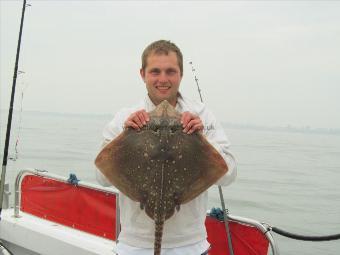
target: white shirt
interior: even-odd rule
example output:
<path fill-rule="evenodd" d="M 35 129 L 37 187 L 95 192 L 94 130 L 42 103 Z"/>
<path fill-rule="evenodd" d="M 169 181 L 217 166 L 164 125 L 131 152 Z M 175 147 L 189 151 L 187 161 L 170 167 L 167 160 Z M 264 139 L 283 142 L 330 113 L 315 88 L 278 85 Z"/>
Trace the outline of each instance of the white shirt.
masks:
<path fill-rule="evenodd" d="M 163 253 L 163 251 L 170 249 L 174 250 L 183 249 L 192 250 L 193 253 L 184 252 L 180 254 L 193 254 L 198 255 L 205 251 L 209 246 L 206 240 L 207 235 L 204 223 L 207 209 L 208 196 L 208 192 L 205 191 L 190 202 L 181 205 L 180 210 L 165 222 L 163 231 L 162 246 L 162 254 L 174 255 L 178 253 Z M 145 248 L 145 255 L 150 254 L 148 250 L 153 251 L 154 239 L 154 222 L 140 208 L 139 203 L 133 201 L 123 194 L 121 192 L 119 196 L 121 231 L 117 247 L 119 255 L 126 255 L 143 254 L 138 248 Z M 203 123 L 204 127 L 203 133 L 207 139 L 215 148 L 219 152 L 226 162 L 228 167 L 228 172 L 218 180 L 217 184 L 225 186 L 233 182 L 236 176 L 236 164 L 233 156 L 229 151 L 229 142 L 221 126 L 210 111 L 201 103 L 186 98 L 179 95 L 176 106 L 176 110 L 182 113 L 188 111 L 199 116 Z M 156 108 L 148 96 L 144 100 L 134 107 L 127 109 L 123 109 L 117 113 L 112 121 L 105 127 L 103 132 L 104 140 L 104 145 L 107 144 L 122 132 L 124 123 L 130 114 L 138 110 L 145 109 L 148 113 Z M 97 170 L 97 181 L 106 187 L 111 185 L 99 170 Z"/>
<path fill-rule="evenodd" d="M 197 243 L 174 248 L 170 248 L 162 249 L 161 251 L 161 255 L 199 255 L 208 250 L 210 246 L 206 239 Z M 154 255 L 154 249 L 152 248 L 141 248 L 130 246 L 122 243 L 118 243 L 116 251 L 118 255 Z"/>

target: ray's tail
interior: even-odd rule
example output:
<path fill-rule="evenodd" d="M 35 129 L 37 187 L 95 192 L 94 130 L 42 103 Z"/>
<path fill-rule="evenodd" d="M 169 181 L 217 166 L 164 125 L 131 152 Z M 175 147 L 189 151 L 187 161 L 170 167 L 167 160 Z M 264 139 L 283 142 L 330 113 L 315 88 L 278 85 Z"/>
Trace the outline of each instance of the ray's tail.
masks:
<path fill-rule="evenodd" d="M 160 217 L 155 219 L 155 234 L 154 251 L 154 255 L 160 255 L 161 253 L 161 246 L 163 233 L 164 221 L 164 217 Z"/>

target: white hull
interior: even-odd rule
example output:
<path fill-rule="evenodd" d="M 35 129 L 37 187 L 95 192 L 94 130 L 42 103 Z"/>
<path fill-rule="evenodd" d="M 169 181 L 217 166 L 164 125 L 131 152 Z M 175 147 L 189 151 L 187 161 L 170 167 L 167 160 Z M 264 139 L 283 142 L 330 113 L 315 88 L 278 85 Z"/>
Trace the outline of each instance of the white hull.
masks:
<path fill-rule="evenodd" d="M 0 226 L 0 237 L 3 241 L 3 243 L 14 255 L 77 255 L 112 255 L 116 254 L 114 251 L 116 246 L 114 241 L 110 241 L 109 239 L 103 238 L 74 229 L 49 221 L 21 212 L 19 218 L 14 217 L 14 209 L 7 209 L 2 211 Z"/>

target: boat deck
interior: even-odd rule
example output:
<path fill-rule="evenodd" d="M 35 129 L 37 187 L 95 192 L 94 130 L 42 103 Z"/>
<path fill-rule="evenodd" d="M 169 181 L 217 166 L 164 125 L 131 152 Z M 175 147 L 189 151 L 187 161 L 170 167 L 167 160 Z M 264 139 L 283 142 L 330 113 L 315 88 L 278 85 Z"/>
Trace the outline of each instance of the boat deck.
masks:
<path fill-rule="evenodd" d="M 28 255 L 42 254 L 55 255 L 66 254 L 89 255 L 93 255 L 97 254 L 104 255 L 115 255 L 115 249 L 116 245 L 114 241 L 87 233 L 49 221 L 21 212 L 19 218 L 14 217 L 14 209 L 7 209 L 2 211 L 2 218 L 0 222 L 0 236 L 6 246 L 11 250 L 13 254 L 19 255 L 23 254 Z"/>

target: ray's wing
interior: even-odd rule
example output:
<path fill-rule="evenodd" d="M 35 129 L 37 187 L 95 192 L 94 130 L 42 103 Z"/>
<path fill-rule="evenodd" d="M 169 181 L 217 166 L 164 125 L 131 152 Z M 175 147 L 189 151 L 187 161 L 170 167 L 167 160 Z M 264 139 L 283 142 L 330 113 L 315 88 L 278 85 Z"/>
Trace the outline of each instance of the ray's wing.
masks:
<path fill-rule="evenodd" d="M 138 132 L 128 129 L 123 132 L 103 149 L 96 158 L 96 165 L 112 184 L 122 192 L 133 200 L 144 203 L 148 195 L 147 193 L 151 183 L 153 172 L 151 171 L 149 156 L 146 148 L 152 146 L 155 142 L 151 140 L 155 138 L 144 132 Z"/>
<path fill-rule="evenodd" d="M 173 178 L 174 182 L 172 185 L 176 191 L 178 196 L 178 203 L 186 203 L 193 199 L 208 188 L 227 172 L 227 166 L 223 158 L 217 151 L 200 133 L 196 133 L 189 135 L 179 132 L 172 140 L 172 146 L 180 148 L 175 155 L 174 165 L 177 166 L 172 170 L 179 173 Z"/>

